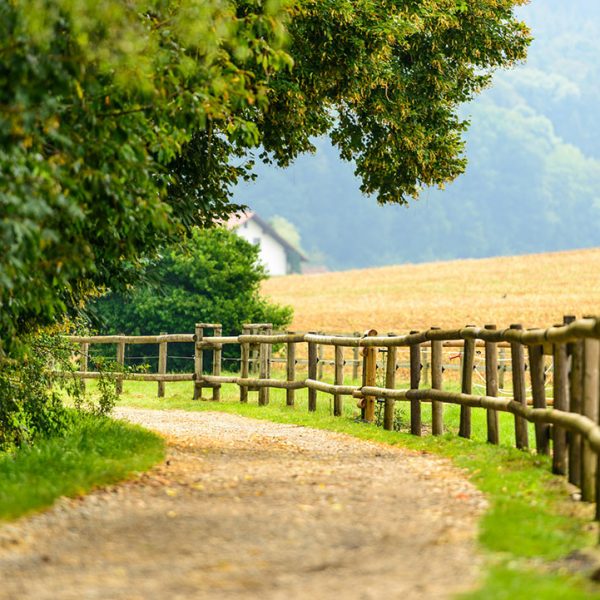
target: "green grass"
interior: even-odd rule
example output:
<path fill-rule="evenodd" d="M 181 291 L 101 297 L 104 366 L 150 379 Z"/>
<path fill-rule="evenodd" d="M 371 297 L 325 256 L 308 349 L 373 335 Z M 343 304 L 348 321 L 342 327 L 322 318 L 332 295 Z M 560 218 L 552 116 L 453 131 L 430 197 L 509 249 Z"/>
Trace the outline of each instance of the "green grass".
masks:
<path fill-rule="evenodd" d="M 134 473 L 146 470 L 164 457 L 164 441 L 159 436 L 142 428 L 105 418 L 77 415 L 70 430 L 65 435 L 39 440 L 35 445 L 22 448 L 11 454 L 0 454 L 0 520 L 9 520 L 49 506 L 60 496 L 78 496 L 100 486 L 117 482 L 130 476 Z"/>
<path fill-rule="evenodd" d="M 381 428 L 354 421 L 358 412 L 352 399 L 346 398 L 343 417 L 333 418 L 330 395 L 318 393 L 317 412 L 308 413 L 306 391 L 297 392 L 295 407 L 285 407 L 285 391 L 271 389 L 270 404 L 264 408 L 256 405 L 256 394 L 250 393 L 249 404 L 239 404 L 237 386 L 224 385 L 222 389 L 222 401 L 218 403 L 191 400 L 192 387 L 190 383 L 168 383 L 165 399 L 156 399 L 156 383 L 126 382 L 121 404 L 154 409 L 215 410 L 283 423 L 288 423 L 342 432 L 360 438 L 449 457 L 459 467 L 465 469 L 474 484 L 487 496 L 490 506 L 480 523 L 480 542 L 488 557 L 488 571 L 480 589 L 464 597 L 473 599 L 530 598 L 541 599 L 600 598 L 600 588 L 580 576 L 557 571 L 552 562 L 578 549 L 594 546 L 597 534 L 591 506 L 570 501 L 564 479 L 551 475 L 549 459 L 514 449 L 514 418 L 508 414 L 500 414 L 501 445 L 497 447 L 486 444 L 485 411 L 473 409 L 473 440 L 466 440 L 456 437 L 460 407 L 446 405 L 444 414 L 447 433 L 439 437 L 430 436 L 416 437 L 404 432 L 387 432 Z M 406 403 L 398 403 L 404 430 L 409 425 L 409 415 Z M 423 421 L 430 424 L 430 407 L 424 403 Z M 529 440 L 534 440 L 532 427 Z"/>

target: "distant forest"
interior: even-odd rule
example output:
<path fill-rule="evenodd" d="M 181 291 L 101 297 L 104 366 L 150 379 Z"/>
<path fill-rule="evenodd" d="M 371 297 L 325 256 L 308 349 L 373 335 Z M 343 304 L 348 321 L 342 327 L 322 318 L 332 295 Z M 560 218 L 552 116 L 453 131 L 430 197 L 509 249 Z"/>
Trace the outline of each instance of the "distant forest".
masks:
<path fill-rule="evenodd" d="M 378 206 L 374 198 L 362 196 L 351 164 L 343 162 L 327 140 L 317 140 L 317 154 L 301 157 L 287 170 L 259 165 L 257 182 L 238 186 L 234 200 L 248 205 L 265 218 L 282 217 L 293 223 L 300 233 L 302 247 L 315 263 L 338 269 L 466 257 L 479 257 L 600 246 L 600 116 L 599 112 L 600 74 L 600 3 L 595 0 L 533 0 L 518 13 L 529 24 L 535 37 L 527 63 L 495 76 L 493 86 L 463 110 L 471 125 L 467 135 L 467 172 L 444 190 L 427 190 L 408 207 Z"/>

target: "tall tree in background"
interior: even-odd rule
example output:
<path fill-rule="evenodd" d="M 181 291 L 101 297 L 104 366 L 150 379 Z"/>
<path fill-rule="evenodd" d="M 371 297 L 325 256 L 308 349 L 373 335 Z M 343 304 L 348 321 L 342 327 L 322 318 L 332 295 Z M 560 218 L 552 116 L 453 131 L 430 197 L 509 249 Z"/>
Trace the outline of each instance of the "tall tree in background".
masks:
<path fill-rule="evenodd" d="M 364 192 L 377 194 L 380 201 L 404 203 L 425 185 L 443 185 L 464 170 L 462 133 L 467 125 L 457 115 L 457 108 L 488 84 L 491 71 L 524 58 L 529 39 L 526 27 L 513 17 L 513 8 L 524 0 L 290 0 L 284 3 L 273 0 L 153 0 L 86 2 L 67 0 L 0 0 L 0 341 L 5 352 L 16 335 L 81 309 L 90 295 L 103 288 L 119 289 L 136 280 L 144 260 L 167 242 L 188 234 L 194 225 L 206 226 L 237 208 L 229 203 L 231 186 L 241 178 L 252 176 L 248 150 L 263 147 L 261 158 L 285 166 L 300 153 L 312 149 L 311 136 L 329 134 L 345 159 L 355 159 Z"/>

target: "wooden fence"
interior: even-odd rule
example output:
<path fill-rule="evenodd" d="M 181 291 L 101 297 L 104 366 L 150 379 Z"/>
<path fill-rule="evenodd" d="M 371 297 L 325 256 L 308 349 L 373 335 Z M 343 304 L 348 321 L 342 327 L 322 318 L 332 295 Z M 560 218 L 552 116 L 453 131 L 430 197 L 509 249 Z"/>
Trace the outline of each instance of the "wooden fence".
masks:
<path fill-rule="evenodd" d="M 583 501 L 594 501 L 600 493 L 600 471 L 597 467 L 600 450 L 600 318 L 565 318 L 565 323 L 545 329 L 524 330 L 519 324 L 498 330 L 494 325 L 447 330 L 435 328 L 405 335 L 379 335 L 372 329 L 361 335 L 330 335 L 315 333 L 273 333 L 271 324 L 248 324 L 241 335 L 225 337 L 220 324 L 199 323 L 194 334 L 163 334 L 156 336 L 115 336 L 69 337 L 81 347 L 81 369 L 74 375 L 83 378 L 99 378 L 103 374 L 87 370 L 89 344 L 117 344 L 116 361 L 124 366 L 125 344 L 159 344 L 158 373 L 112 372 L 120 392 L 123 379 L 158 381 L 158 396 L 164 396 L 165 381 L 193 381 L 194 399 L 202 399 L 203 389 L 211 389 L 213 401 L 219 400 L 222 384 L 237 384 L 240 402 L 248 402 L 250 390 L 257 392 L 259 405 L 268 405 L 270 388 L 286 389 L 286 405 L 294 405 L 296 391 L 308 389 L 308 411 L 316 411 L 318 391 L 333 395 L 333 415 L 341 416 L 345 397 L 355 398 L 365 422 L 374 422 L 377 401 L 383 403 L 383 428 L 393 430 L 395 402 L 407 402 L 410 408 L 410 432 L 417 436 L 423 435 L 422 416 L 423 403 L 431 403 L 431 433 L 438 436 L 444 432 L 444 404 L 460 405 L 459 437 L 471 438 L 471 410 L 476 407 L 486 411 L 487 442 L 498 445 L 500 439 L 498 412 L 513 413 L 516 448 L 527 450 L 530 446 L 528 421 L 534 423 L 537 453 L 552 456 L 552 469 L 554 473 L 568 476 L 569 481 L 580 488 Z M 194 373 L 167 373 L 167 344 L 195 342 Z M 442 357 L 444 347 L 459 348 L 461 358 L 460 393 L 442 390 L 444 376 Z M 510 354 L 512 389 L 511 397 L 499 397 L 499 349 Z M 222 348 L 229 344 L 241 345 L 240 374 L 222 375 Z M 476 354 L 479 350 L 485 357 L 485 394 L 473 395 L 473 378 Z M 397 389 L 398 351 L 408 350 L 409 388 Z M 273 345 L 285 346 L 285 377 L 271 377 Z M 298 380 L 296 370 L 300 344 L 305 344 L 307 376 Z M 426 347 L 430 358 L 430 386 L 422 388 L 423 354 Z M 344 367 L 351 363 L 353 380 L 361 376 L 360 385 L 345 385 Z M 213 352 L 212 373 L 204 373 L 204 352 Z M 333 367 L 333 383 L 323 381 L 323 367 L 327 363 Z M 552 374 L 552 407 L 547 403 L 546 378 Z M 333 361 L 323 359 L 326 347 L 333 353 Z M 385 361 L 378 361 L 378 351 L 385 355 Z M 352 352 L 352 359 L 345 361 L 347 351 Z M 552 367 L 545 363 L 548 356 Z"/>

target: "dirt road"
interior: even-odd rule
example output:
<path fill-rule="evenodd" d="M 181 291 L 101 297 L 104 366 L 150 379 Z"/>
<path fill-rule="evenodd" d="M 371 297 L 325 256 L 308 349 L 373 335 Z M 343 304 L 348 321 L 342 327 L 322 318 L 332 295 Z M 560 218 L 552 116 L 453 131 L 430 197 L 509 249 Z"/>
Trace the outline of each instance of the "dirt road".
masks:
<path fill-rule="evenodd" d="M 178 599 L 231 598 L 292 599 L 325 598 L 348 599 L 443 598 L 476 586 L 480 562 L 475 547 L 477 521 L 486 502 L 463 475 L 446 461 L 426 455 L 365 442 L 329 432 L 253 420 L 221 413 L 119 409 L 117 415 L 160 432 L 169 439 L 168 461 L 138 479 L 76 499 L 63 499 L 47 512 L 0 527 L 0 599 Z"/>

